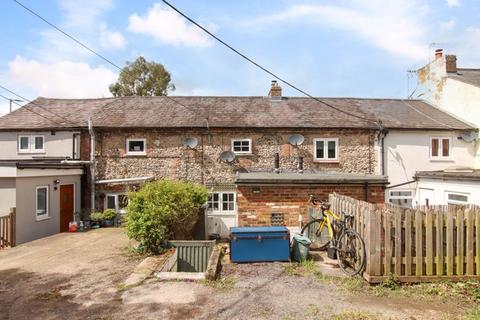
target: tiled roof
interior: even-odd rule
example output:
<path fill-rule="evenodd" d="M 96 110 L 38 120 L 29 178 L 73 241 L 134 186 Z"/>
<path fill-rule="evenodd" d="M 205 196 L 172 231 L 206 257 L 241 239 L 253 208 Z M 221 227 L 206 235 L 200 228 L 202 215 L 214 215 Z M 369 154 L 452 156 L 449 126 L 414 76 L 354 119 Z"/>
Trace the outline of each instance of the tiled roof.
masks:
<path fill-rule="evenodd" d="M 39 98 L 12 113 L 0 118 L 0 130 L 17 129 L 47 129 L 63 127 L 72 128 L 87 126 L 87 120 L 91 115 L 94 127 L 154 127 L 158 128 L 201 127 L 208 127 L 317 128 L 378 128 L 376 121 L 380 120 L 385 128 L 414 129 L 440 129 L 471 130 L 473 127 L 444 112 L 420 100 L 343 98 L 318 98 L 323 101 L 354 116 L 333 109 L 324 104 L 309 98 L 285 97 L 278 102 L 266 97 L 232 97 L 228 96 L 208 97 L 193 96 L 187 97 L 175 97 L 131 97 L 96 99 L 55 99 Z M 175 103 L 172 98 L 185 106 Z"/>
<path fill-rule="evenodd" d="M 470 169 L 472 170 L 465 169 L 467 170 L 455 170 L 447 171 L 449 170 L 433 171 L 420 171 L 415 174 L 415 177 L 420 178 L 438 179 L 443 180 L 461 180 L 480 181 L 480 170 L 476 169 Z"/>
<path fill-rule="evenodd" d="M 447 77 L 458 80 L 475 86 L 480 87 L 480 69 L 479 69 L 458 68 L 456 73 L 449 73 Z"/>

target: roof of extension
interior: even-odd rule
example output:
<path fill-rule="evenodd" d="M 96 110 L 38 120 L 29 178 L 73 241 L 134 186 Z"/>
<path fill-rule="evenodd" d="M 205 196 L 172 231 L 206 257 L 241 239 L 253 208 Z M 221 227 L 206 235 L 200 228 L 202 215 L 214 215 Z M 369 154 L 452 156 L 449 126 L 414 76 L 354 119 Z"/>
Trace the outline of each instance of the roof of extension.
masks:
<path fill-rule="evenodd" d="M 460 169 L 458 170 L 451 170 L 429 171 L 422 171 L 416 172 L 415 177 L 418 178 L 426 178 L 440 180 L 451 180 L 474 181 L 480 181 L 480 169 Z"/>
<path fill-rule="evenodd" d="M 480 69 L 458 68 L 456 73 L 448 73 L 448 77 L 454 79 L 470 84 L 475 86 L 480 87 Z"/>
<path fill-rule="evenodd" d="M 440 110 L 420 100 L 382 99 L 340 98 L 318 98 L 329 104 L 352 115 L 333 109 L 325 104 L 309 98 L 293 97 L 284 97 L 280 100 L 273 100 L 268 97 L 196 96 L 175 96 L 171 97 L 130 97 L 95 99 L 58 99 L 40 98 L 13 112 L 0 118 L 0 130 L 50 129 L 87 127 L 88 118 L 91 117 L 95 127 L 112 128 L 133 128 L 137 127 L 156 128 L 204 127 L 208 127 L 283 128 L 365 128 L 378 129 L 376 121 L 380 120 L 385 128 L 400 129 L 471 130 L 475 128 Z M 179 105 L 175 100 L 186 106 Z"/>

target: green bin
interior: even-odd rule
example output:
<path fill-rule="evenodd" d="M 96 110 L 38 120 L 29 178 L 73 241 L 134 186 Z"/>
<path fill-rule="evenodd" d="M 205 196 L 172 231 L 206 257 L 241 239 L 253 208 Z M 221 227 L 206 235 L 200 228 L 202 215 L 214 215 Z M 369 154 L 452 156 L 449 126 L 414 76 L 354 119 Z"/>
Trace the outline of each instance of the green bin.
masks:
<path fill-rule="evenodd" d="M 305 261 L 308 257 L 309 249 L 311 244 L 311 240 L 307 237 L 304 236 L 300 234 L 295 234 L 293 237 L 293 260 L 300 262 Z"/>

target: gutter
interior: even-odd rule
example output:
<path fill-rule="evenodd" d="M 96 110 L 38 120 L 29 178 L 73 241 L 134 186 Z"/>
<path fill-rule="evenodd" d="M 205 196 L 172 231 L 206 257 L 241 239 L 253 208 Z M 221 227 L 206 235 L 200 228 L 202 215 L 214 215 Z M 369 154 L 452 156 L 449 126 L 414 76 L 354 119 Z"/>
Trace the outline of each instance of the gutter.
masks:
<path fill-rule="evenodd" d="M 155 178 L 152 176 L 148 177 L 143 177 L 131 178 L 115 179 L 103 180 L 99 180 L 94 183 L 98 184 L 119 183 L 124 183 L 140 181 L 147 181 L 152 180 Z"/>

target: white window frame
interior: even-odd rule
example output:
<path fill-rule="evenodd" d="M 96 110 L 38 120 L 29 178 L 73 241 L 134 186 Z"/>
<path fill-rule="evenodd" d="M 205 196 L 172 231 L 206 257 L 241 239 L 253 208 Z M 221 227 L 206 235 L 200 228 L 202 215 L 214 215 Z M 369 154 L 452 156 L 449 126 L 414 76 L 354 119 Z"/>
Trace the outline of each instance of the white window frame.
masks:
<path fill-rule="evenodd" d="M 452 138 L 450 137 L 442 136 L 444 137 L 438 136 L 433 136 L 431 137 L 430 138 L 430 143 L 429 154 L 430 160 L 437 161 L 443 161 L 447 160 L 447 161 L 452 159 Z M 442 154 L 443 143 L 443 140 L 449 140 L 449 155 L 445 158 Z M 438 156 L 433 156 L 433 146 L 432 140 L 434 139 L 438 139 L 439 143 L 437 153 L 438 151 Z"/>
<path fill-rule="evenodd" d="M 466 193 L 451 191 L 445 191 L 446 202 L 447 204 L 460 205 L 467 205 L 469 202 L 470 198 L 470 194 Z M 466 202 L 455 200 L 450 200 L 449 197 L 450 194 L 455 195 L 465 196 L 467 197 L 467 201 Z"/>
<path fill-rule="evenodd" d="M 108 197 L 115 197 L 115 209 L 114 209 L 117 213 L 124 214 L 126 213 L 126 209 L 121 209 L 119 206 L 119 196 L 127 196 L 128 199 L 128 195 L 125 193 L 109 193 L 105 195 L 104 204 L 104 209 L 112 209 L 107 207 L 108 203 Z"/>
<path fill-rule="evenodd" d="M 21 134 L 23 135 L 18 135 L 17 140 L 17 152 L 20 153 L 45 153 L 45 136 L 43 135 L 29 135 Z M 21 139 L 23 138 L 27 138 L 28 140 L 28 149 L 21 149 Z M 42 138 L 42 148 L 40 149 L 36 149 L 35 146 L 35 142 L 36 138 Z"/>
<path fill-rule="evenodd" d="M 231 151 L 235 153 L 236 154 L 252 154 L 252 139 L 240 139 L 236 138 L 231 140 Z M 247 142 L 249 143 L 249 147 L 248 151 L 235 151 L 234 148 L 234 142 Z"/>
<path fill-rule="evenodd" d="M 228 214 L 235 215 L 237 211 L 237 203 L 236 205 L 237 197 L 237 193 L 234 191 L 214 191 L 209 193 L 209 194 L 213 196 L 213 194 L 218 194 L 219 198 L 218 202 L 219 206 L 218 205 L 218 210 L 213 210 L 209 208 L 207 209 L 209 214 L 228 215 Z M 233 200 L 233 210 L 223 210 L 223 194 L 232 194 L 234 195 Z M 209 203 L 208 199 L 207 201 L 207 205 Z"/>
<path fill-rule="evenodd" d="M 313 153 L 314 161 L 317 162 L 338 162 L 339 160 L 339 139 L 337 138 L 316 138 L 314 139 L 313 140 Z M 328 142 L 332 141 L 336 142 L 335 143 L 335 158 L 328 158 Z M 323 158 L 317 158 L 317 146 L 316 146 L 318 141 L 323 141 L 324 143 L 324 151 Z"/>
<path fill-rule="evenodd" d="M 49 187 L 48 185 L 44 185 L 42 186 L 38 186 L 36 187 L 35 200 L 35 211 L 36 221 L 40 221 L 45 220 L 50 218 L 49 209 L 49 196 L 50 192 Z M 44 214 L 39 215 L 38 212 L 38 190 L 41 189 L 46 189 L 46 209 Z"/>
<path fill-rule="evenodd" d="M 414 205 L 414 191 L 410 189 L 392 189 L 394 190 L 389 190 L 389 195 L 388 202 L 391 203 L 389 199 L 398 200 L 410 199 L 412 204 L 412 208 Z M 410 196 L 392 196 L 392 192 L 410 192 Z"/>
<path fill-rule="evenodd" d="M 129 155 L 146 155 L 147 153 L 147 143 L 145 138 L 130 138 L 126 139 L 126 154 Z M 144 146 L 144 151 L 129 151 L 129 143 L 132 142 L 136 142 L 139 141 L 143 142 Z"/>

